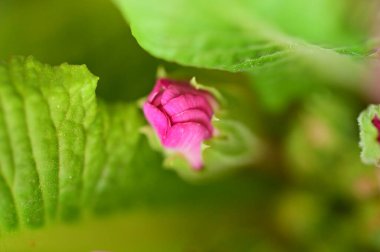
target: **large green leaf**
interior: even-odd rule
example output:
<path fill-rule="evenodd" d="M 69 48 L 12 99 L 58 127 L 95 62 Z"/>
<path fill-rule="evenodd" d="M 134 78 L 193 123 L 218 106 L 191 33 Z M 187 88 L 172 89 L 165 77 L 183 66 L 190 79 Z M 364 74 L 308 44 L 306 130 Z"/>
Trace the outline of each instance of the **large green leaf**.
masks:
<path fill-rule="evenodd" d="M 134 160 L 134 155 L 141 139 L 138 132 L 143 122 L 138 106 L 128 105 L 97 106 L 95 95 L 97 78 L 90 73 L 85 66 L 72 66 L 65 64 L 58 67 L 51 67 L 37 62 L 31 58 L 13 58 L 9 64 L 0 64 L 0 214 L 0 229 L 11 229 L 21 226 L 39 226 L 57 219 L 72 220 L 78 217 L 82 209 L 102 210 L 114 207 L 116 201 L 120 203 L 124 188 L 130 187 L 131 177 L 131 167 Z M 116 187 L 119 193 L 114 193 Z"/>
<path fill-rule="evenodd" d="M 141 46 L 154 55 L 164 59 L 186 65 L 232 71 L 254 70 L 266 66 L 271 66 L 285 63 L 290 64 L 300 62 L 307 68 L 311 68 L 315 71 L 334 80 L 350 83 L 357 81 L 363 69 L 350 57 L 358 53 L 357 49 L 347 49 L 366 33 L 361 34 L 347 22 L 353 2 L 340 0 L 335 1 L 321 0 L 312 1 L 294 0 L 289 1 L 275 0 L 266 1 L 256 0 L 238 0 L 234 1 L 222 0 L 203 1 L 199 0 L 165 0 L 161 1 L 115 0 L 117 4 L 130 23 L 132 31 Z"/>

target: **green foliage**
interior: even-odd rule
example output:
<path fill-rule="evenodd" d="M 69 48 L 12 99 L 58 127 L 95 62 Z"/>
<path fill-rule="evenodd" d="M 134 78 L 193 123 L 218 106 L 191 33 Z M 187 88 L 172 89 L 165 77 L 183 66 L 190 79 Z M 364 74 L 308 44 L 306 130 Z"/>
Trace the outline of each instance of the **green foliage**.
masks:
<path fill-rule="evenodd" d="M 379 42 L 369 36 L 376 1 L 338 0 L 233 0 L 161 0 L 115 0 L 115 6 L 108 0 L 55 1 L 45 0 L 0 0 L 0 57 L 11 61 L 0 64 L 0 251 L 81 251 L 85 250 L 176 251 L 379 251 L 380 238 L 377 170 L 364 167 L 360 162 L 356 116 L 369 100 L 364 91 L 367 78 L 367 57 Z M 142 132 L 147 133 L 145 121 L 134 100 L 149 93 L 153 85 L 158 63 L 177 75 L 170 77 L 188 80 L 195 75 L 200 82 L 219 90 L 226 99 L 218 126 L 224 134 L 210 142 L 204 152 L 208 166 L 204 173 L 195 174 L 182 163 L 176 164 L 176 171 L 186 179 L 205 179 L 221 172 L 240 171 L 225 177 L 194 184 L 183 181 L 174 171 L 163 169 L 161 153 L 154 152 Z M 363 155 L 374 165 L 379 154 L 375 130 L 369 119 L 378 112 L 378 106 L 372 106 L 361 115 Z M 16 58 L 11 55 L 32 55 L 52 65 L 66 62 L 88 66 L 62 65 L 54 68 L 31 59 Z M 126 16 L 138 43 L 152 55 L 181 65 L 158 60 L 144 52 L 135 41 L 125 23 Z M 110 218 L 98 218 L 112 211 L 120 214 Z M 90 73 L 87 67 L 100 78 L 100 82 Z M 66 224 L 76 219 L 75 225 Z M 238 170 L 239 165 L 248 166 Z"/>
<path fill-rule="evenodd" d="M 105 203 L 101 199 L 107 199 L 106 207 L 110 209 L 116 198 L 115 187 L 119 191 L 132 180 L 127 172 L 136 151 L 136 147 L 141 139 L 138 130 L 144 122 L 137 107 L 133 105 L 97 106 L 95 95 L 97 78 L 90 73 L 85 66 L 71 66 L 64 64 L 58 67 L 51 67 L 40 63 L 31 58 L 12 58 L 9 64 L 2 64 L 0 68 L 0 94 L 1 108 L 0 131 L 0 154 L 1 180 L 2 191 L 0 217 L 2 228 L 11 229 L 17 226 L 40 226 L 56 219 L 72 220 L 78 217 L 83 208 L 103 208 Z"/>
<path fill-rule="evenodd" d="M 351 190 L 353 182 L 359 176 L 364 166 L 360 161 L 358 154 L 357 138 L 353 137 L 356 133 L 357 129 L 354 123 L 359 107 L 355 102 L 349 102 L 348 98 L 344 98 L 330 93 L 323 93 L 314 96 L 307 102 L 296 118 L 291 124 L 291 128 L 287 136 L 286 143 L 287 154 L 289 165 L 289 170 L 293 175 L 296 180 L 311 187 L 315 186 L 322 187 L 320 190 L 341 191 Z M 344 152 L 342 152 L 342 146 L 344 146 Z"/>
<path fill-rule="evenodd" d="M 0 201 L 2 207 L 0 211 L 1 228 L 12 229 L 19 227 L 36 227 L 58 220 L 71 221 L 79 218 L 83 212 L 104 213 L 126 205 L 139 195 L 139 191 L 150 190 L 152 181 L 168 182 L 171 178 L 164 173 L 160 176 L 160 159 L 156 159 L 140 133 L 145 124 L 140 108 L 134 104 L 117 104 L 111 105 L 97 102 L 95 95 L 97 78 L 90 73 L 85 66 L 72 66 L 65 64 L 58 67 L 52 67 L 42 64 L 31 58 L 16 57 L 11 59 L 9 63 L 2 63 L 0 71 L 1 123 L 0 134 L 1 138 L 0 153 L 2 197 Z M 205 172 L 197 174 L 186 163 L 176 167 L 185 178 L 209 178 L 228 171 L 232 168 L 250 164 L 253 158 L 253 152 L 256 147 L 251 131 L 240 123 L 224 121 L 216 124 L 220 131 L 221 136 L 210 141 L 210 149 L 205 151 L 206 161 Z"/>
<path fill-rule="evenodd" d="M 370 54 L 371 46 L 367 43 L 370 25 L 368 18 L 363 18 L 363 14 L 373 13 L 370 2 L 359 2 L 348 0 L 318 0 L 314 1 L 292 0 L 288 1 L 274 0 L 262 1 L 258 0 L 214 1 L 163 0 L 165 1 L 114 0 L 130 24 L 133 34 L 141 46 L 154 56 L 183 65 L 212 69 L 216 69 L 234 72 L 247 71 L 251 73 L 251 86 L 261 103 L 270 112 L 283 112 L 296 102 L 307 100 L 311 92 L 319 91 L 326 86 L 334 86 L 360 92 L 361 87 L 357 84 L 367 81 L 366 56 Z"/>
<path fill-rule="evenodd" d="M 344 28 L 348 13 L 344 11 L 348 6 L 349 2 L 320 0 L 311 2 L 298 0 L 286 1 L 273 0 L 269 1 L 248 1 L 244 0 L 230 1 L 208 1 L 166 0 L 162 1 L 114 0 L 129 21 L 134 35 L 142 47 L 157 57 L 182 64 L 192 66 L 233 71 L 256 70 L 265 66 L 272 67 L 284 63 L 291 64 L 300 63 L 313 70 L 331 79 L 351 83 L 359 78 L 363 69 L 344 54 L 352 55 L 358 51 L 348 49 L 364 36 L 362 32 L 349 30 L 353 27 Z M 343 47 L 347 49 L 338 50 Z"/>

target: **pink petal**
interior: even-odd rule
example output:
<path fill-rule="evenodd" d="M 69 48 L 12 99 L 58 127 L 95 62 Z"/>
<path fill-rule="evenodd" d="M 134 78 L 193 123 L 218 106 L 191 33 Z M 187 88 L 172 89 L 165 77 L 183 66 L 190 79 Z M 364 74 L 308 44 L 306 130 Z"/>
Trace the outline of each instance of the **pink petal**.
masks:
<path fill-rule="evenodd" d="M 180 85 L 172 85 L 168 87 L 163 94 L 161 102 L 162 106 L 163 105 L 167 104 L 170 100 L 179 96 L 185 93 L 179 88 L 176 87 Z"/>
<path fill-rule="evenodd" d="M 154 88 L 147 98 L 147 101 L 151 103 L 152 103 L 154 99 L 156 99 L 157 96 L 159 96 L 157 95 L 161 93 L 160 89 L 156 88 L 156 85 Z"/>
<path fill-rule="evenodd" d="M 153 106 L 157 107 L 161 105 L 162 95 L 163 97 L 163 92 L 160 92 L 156 94 L 156 95 L 150 102 Z"/>
<path fill-rule="evenodd" d="M 170 148 L 184 155 L 184 156 L 192 166 L 193 168 L 197 169 L 201 169 L 203 165 L 201 150 L 201 145 L 203 141 L 209 137 L 209 133 L 207 129 L 201 124 L 194 122 L 188 122 L 186 123 L 179 123 L 170 128 L 167 133 L 167 137 L 163 143 L 165 147 Z"/>
<path fill-rule="evenodd" d="M 162 143 L 165 139 L 167 134 L 168 129 L 170 126 L 170 122 L 167 116 L 160 110 L 149 103 L 145 103 L 143 108 L 144 114 L 148 121 L 153 127 L 158 135 Z"/>
<path fill-rule="evenodd" d="M 153 89 L 149 95 L 148 97 L 148 101 L 152 103 L 153 100 L 156 99 L 157 95 L 167 88 L 170 84 L 171 81 L 166 79 L 160 79 L 158 80 L 157 80 L 155 85 Z"/>
<path fill-rule="evenodd" d="M 164 105 L 172 99 L 177 97 L 180 95 L 188 93 L 191 94 L 196 94 L 196 90 L 190 84 L 186 83 L 176 82 L 178 83 L 171 83 L 165 90 L 162 99 L 162 105 Z"/>
<path fill-rule="evenodd" d="M 166 111 L 169 116 L 172 116 L 180 113 L 186 110 L 193 109 L 198 109 L 203 111 L 210 117 L 212 116 L 213 112 L 211 106 L 208 102 L 206 98 L 202 96 L 190 94 L 184 94 L 172 99 L 167 103 L 163 105 L 163 109 Z"/>
<path fill-rule="evenodd" d="M 172 99 L 179 96 L 180 95 L 184 93 L 180 90 L 180 89 L 175 86 L 171 85 L 173 86 L 169 86 L 163 93 L 161 101 L 161 104 L 164 105 L 170 101 Z"/>
<path fill-rule="evenodd" d="M 163 78 L 157 80 L 155 85 L 148 97 L 148 101 L 152 104 L 153 100 L 157 100 L 157 98 L 158 94 L 162 94 L 164 92 L 168 89 L 172 89 L 170 90 L 176 92 L 175 95 L 176 96 L 183 93 L 189 92 L 193 89 L 192 88 L 189 84 L 185 82 L 175 81 Z M 170 96 L 169 99 L 171 99 Z"/>
<path fill-rule="evenodd" d="M 196 109 L 190 109 L 177 114 L 176 114 L 171 117 L 171 122 L 174 124 L 178 123 L 191 122 L 195 122 L 199 123 L 203 126 L 208 129 L 209 133 L 209 137 L 211 137 L 213 132 L 213 128 L 212 126 L 210 117 L 202 110 Z"/>

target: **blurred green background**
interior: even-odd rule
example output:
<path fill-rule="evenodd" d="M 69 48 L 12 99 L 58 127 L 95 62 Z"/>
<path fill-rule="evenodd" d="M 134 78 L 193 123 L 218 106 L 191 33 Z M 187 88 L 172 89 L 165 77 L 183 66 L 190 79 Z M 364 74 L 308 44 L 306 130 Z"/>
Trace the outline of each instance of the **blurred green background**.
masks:
<path fill-rule="evenodd" d="M 259 135 L 267 141 L 270 155 L 260 163 L 231 177 L 201 185 L 188 184 L 171 172 L 147 163 L 152 173 L 166 173 L 172 183 L 161 189 L 157 180 L 147 181 L 147 189 L 126 203 L 127 207 L 115 215 L 98 218 L 93 217 L 74 224 L 62 224 L 40 230 L 17 233 L 0 238 L 0 251 L 202 251 L 380 251 L 380 209 L 379 192 L 380 174 L 371 167 L 364 166 L 360 163 L 356 119 L 358 114 L 367 104 L 367 98 L 352 91 L 316 84 L 297 76 L 284 80 L 281 86 L 274 84 L 264 75 L 260 79 L 255 76 L 183 67 L 156 59 L 140 48 L 132 36 L 127 24 L 117 8 L 109 0 L 68 0 L 64 1 L 48 0 L 0 0 L 0 59 L 5 60 L 14 55 L 32 55 L 42 62 L 55 65 L 65 62 L 72 64 L 86 64 L 92 73 L 100 77 L 97 93 L 100 98 L 109 102 L 129 102 L 145 96 L 153 86 L 158 65 L 163 65 L 170 71 L 178 72 L 186 76 L 199 76 L 201 80 L 207 80 L 228 93 L 241 95 L 247 99 L 235 98 L 230 109 L 245 116 L 243 120 L 248 124 L 252 124 Z M 162 160 L 157 156 L 157 164 Z"/>

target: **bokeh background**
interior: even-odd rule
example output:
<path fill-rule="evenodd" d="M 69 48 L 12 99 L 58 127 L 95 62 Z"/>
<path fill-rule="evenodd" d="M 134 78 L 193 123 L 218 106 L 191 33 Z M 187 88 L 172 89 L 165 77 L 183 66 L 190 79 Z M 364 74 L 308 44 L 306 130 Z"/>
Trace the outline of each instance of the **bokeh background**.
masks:
<path fill-rule="evenodd" d="M 201 184 L 192 184 L 184 181 L 173 172 L 162 169 L 159 153 L 155 163 L 147 164 L 147 172 L 158 173 L 167 173 L 170 178 L 163 190 L 160 182 L 153 179 L 147 182 L 147 189 L 135 195 L 115 213 L 87 219 L 74 223 L 19 233 L 0 238 L 0 251 L 194 251 L 343 251 L 380 251 L 380 173 L 372 167 L 361 165 L 357 123 L 355 118 L 374 98 L 368 93 L 359 93 L 355 90 L 328 86 L 321 80 L 311 80 L 295 74 L 292 78 L 284 78 L 280 85 L 267 76 L 271 73 L 257 77 L 253 74 L 241 73 L 237 74 L 184 67 L 152 57 L 139 46 L 131 34 L 127 23 L 113 3 L 106 0 L 0 0 L 0 59 L 5 60 L 14 55 L 32 55 L 42 62 L 55 65 L 65 62 L 72 64 L 86 64 L 92 73 L 100 77 L 97 92 L 99 98 L 111 103 L 122 102 L 132 102 L 146 95 L 154 85 L 157 67 L 162 65 L 169 71 L 185 76 L 195 76 L 233 95 L 230 109 L 247 124 L 251 125 L 259 136 L 267 142 L 268 156 L 257 164 L 227 178 Z M 366 9 L 359 11 L 353 0 L 350 8 L 355 11 L 350 22 L 349 35 L 331 34 L 338 45 L 342 40 L 361 41 L 370 29 L 360 26 L 370 22 L 370 12 Z M 309 32 L 310 38 L 318 38 L 318 23 L 315 32 Z"/>

